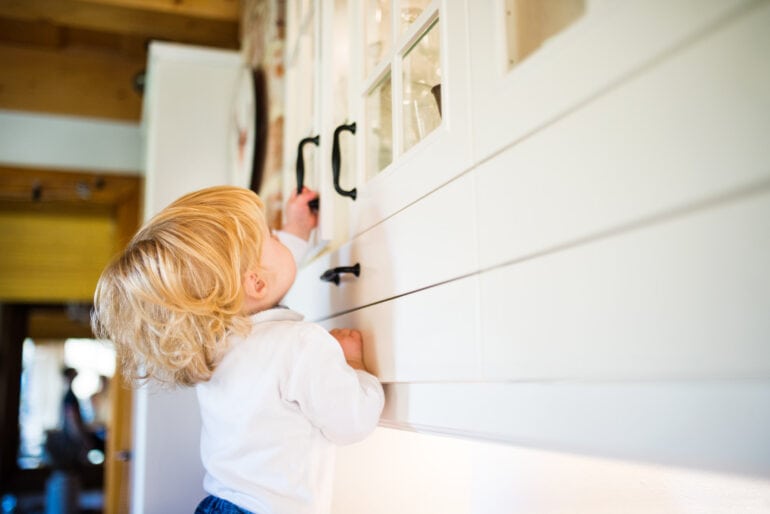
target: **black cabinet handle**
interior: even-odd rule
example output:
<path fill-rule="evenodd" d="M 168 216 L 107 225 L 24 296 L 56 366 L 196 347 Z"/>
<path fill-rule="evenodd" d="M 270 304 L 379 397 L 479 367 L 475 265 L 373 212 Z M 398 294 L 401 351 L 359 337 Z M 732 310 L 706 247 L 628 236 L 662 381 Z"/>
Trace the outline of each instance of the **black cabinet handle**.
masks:
<path fill-rule="evenodd" d="M 320 278 L 323 281 L 336 283 L 334 284 L 339 285 L 340 281 L 339 275 L 342 273 L 351 273 L 357 277 L 360 276 L 360 267 L 359 263 L 352 266 L 336 267 L 328 270 L 323 273 Z"/>
<path fill-rule="evenodd" d="M 305 176 L 303 149 L 306 144 L 311 143 L 318 146 L 320 141 L 320 136 L 317 135 L 312 137 L 307 137 L 301 140 L 298 145 L 296 167 L 297 190 L 297 194 L 301 194 L 304 184 L 304 174 Z M 319 205 L 318 198 L 317 198 L 307 203 L 312 210 L 317 210 Z"/>
<path fill-rule="evenodd" d="M 342 124 L 335 129 L 333 136 L 332 159 L 332 168 L 334 184 L 334 187 L 338 194 L 349 197 L 355 200 L 357 195 L 356 187 L 348 191 L 342 189 L 339 184 L 340 178 L 340 170 L 341 162 L 339 138 L 342 131 L 348 131 L 355 135 L 356 129 L 356 123 L 354 122 L 350 124 Z"/>

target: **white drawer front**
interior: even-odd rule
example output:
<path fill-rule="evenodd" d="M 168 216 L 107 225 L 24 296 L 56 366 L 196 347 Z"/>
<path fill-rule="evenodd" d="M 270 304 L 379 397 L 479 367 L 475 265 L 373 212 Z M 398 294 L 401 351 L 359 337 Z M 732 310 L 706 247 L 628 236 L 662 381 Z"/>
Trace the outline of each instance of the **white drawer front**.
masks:
<path fill-rule="evenodd" d="M 765 480 L 770 471 L 770 380 L 706 380 L 700 381 L 523 382 L 444 384 L 429 383 L 385 385 L 386 403 L 380 424 L 426 433 L 437 433 L 506 442 L 520 447 L 537 448 L 676 465 L 760 476 Z"/>
<path fill-rule="evenodd" d="M 284 303 L 313 321 L 465 275 L 477 269 L 474 193 L 472 178 L 466 174 L 357 237 L 334 253 L 323 256 L 301 270 L 293 287 Z M 361 269 L 360 276 L 342 275 L 339 287 L 319 280 L 324 271 L 334 267 L 352 265 L 359 262 Z"/>
<path fill-rule="evenodd" d="M 480 275 L 482 333 L 485 380 L 583 379 L 740 378 L 770 377 L 770 223 L 770 186 L 761 193 L 670 221 L 489 271 Z"/>
<path fill-rule="evenodd" d="M 770 5 L 766 4 L 676 54 L 640 76 L 478 167 L 477 171 L 480 253 L 481 267 L 509 262 L 662 215 L 753 187 L 770 179 L 770 67 L 767 63 L 770 38 Z"/>
<path fill-rule="evenodd" d="M 321 322 L 327 328 L 354 328 L 361 331 L 365 342 L 365 358 L 367 367 L 384 382 L 443 381 L 459 381 L 476 380 L 479 376 L 479 358 L 477 342 L 477 313 L 478 297 L 477 276 L 472 276 L 374 305 Z"/>

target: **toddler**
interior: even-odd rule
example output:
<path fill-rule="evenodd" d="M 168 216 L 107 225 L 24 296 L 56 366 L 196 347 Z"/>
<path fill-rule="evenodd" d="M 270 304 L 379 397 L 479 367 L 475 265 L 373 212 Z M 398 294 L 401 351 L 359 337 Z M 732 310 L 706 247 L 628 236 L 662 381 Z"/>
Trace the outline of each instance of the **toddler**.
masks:
<path fill-rule="evenodd" d="M 223 186 L 196 191 L 180 198 L 150 220 L 100 276 L 95 295 L 92 325 L 96 335 L 114 341 L 124 373 L 136 380 L 150 379 L 174 385 L 195 386 L 202 416 L 201 455 L 205 471 L 204 488 L 209 494 L 196 509 L 196 514 L 231 513 L 322 513 L 330 510 L 334 445 L 358 442 L 375 429 L 385 398 L 379 381 L 364 369 L 361 334 L 353 330 L 325 330 L 317 324 L 302 321 L 302 316 L 278 304 L 294 282 L 296 271 L 294 252 L 299 254 L 318 219 L 306 204 L 317 195 L 306 188 L 287 203 L 287 222 L 282 233 L 272 235 L 267 226 L 262 203 L 257 195 L 246 189 Z"/>

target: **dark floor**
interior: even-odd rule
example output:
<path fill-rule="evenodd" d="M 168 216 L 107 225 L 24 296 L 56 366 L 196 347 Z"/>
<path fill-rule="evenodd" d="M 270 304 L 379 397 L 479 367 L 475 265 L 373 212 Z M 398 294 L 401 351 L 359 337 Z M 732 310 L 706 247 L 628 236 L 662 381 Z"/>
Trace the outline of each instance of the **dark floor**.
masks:
<path fill-rule="evenodd" d="M 60 505 L 51 505 L 50 509 L 46 510 L 46 497 L 45 492 L 35 493 L 25 493 L 17 495 L 9 494 L 4 495 L 0 501 L 0 513 L 9 514 L 102 514 L 103 494 L 102 490 L 88 490 L 80 492 L 78 500 L 78 507 L 76 511 L 72 512 L 67 512 L 67 507 Z"/>

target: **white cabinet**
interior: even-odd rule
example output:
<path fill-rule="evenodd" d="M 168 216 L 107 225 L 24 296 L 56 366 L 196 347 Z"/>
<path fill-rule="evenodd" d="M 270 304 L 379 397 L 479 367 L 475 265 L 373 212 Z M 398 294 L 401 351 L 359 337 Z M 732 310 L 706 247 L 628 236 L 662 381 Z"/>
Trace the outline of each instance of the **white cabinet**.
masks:
<path fill-rule="evenodd" d="M 474 3 L 468 14 L 470 29 L 470 53 L 477 58 L 471 60 L 473 137 L 476 160 L 485 158 L 504 147 L 532 137 L 539 130 L 573 111 L 580 109 L 687 46 L 695 39 L 723 23 L 750 3 L 744 0 L 674 0 L 669 2 L 625 0 L 499 0 Z"/>
<path fill-rule="evenodd" d="M 288 38 L 284 196 L 297 186 L 296 167 L 301 153 L 306 184 L 320 192 L 320 239 L 330 250 L 384 220 L 453 179 L 469 167 L 471 154 L 466 10 L 465 1 L 405 1 L 398 2 L 337 0 L 329 2 L 297 1 L 288 3 Z M 297 150 L 301 141 L 319 136 L 306 146 L 302 153 Z"/>
<path fill-rule="evenodd" d="M 757 187 L 770 180 L 770 148 L 766 142 L 770 129 L 770 117 L 766 116 L 770 100 L 770 68 L 766 63 L 766 48 L 770 48 L 767 14 L 757 12 L 704 35 L 695 43 L 682 48 L 652 68 L 638 71 L 622 85 L 595 98 L 590 104 L 575 110 L 475 168 L 479 199 L 479 240 L 481 267 L 486 268 L 584 241 L 626 231 L 642 224 L 650 224 Z"/>
<path fill-rule="evenodd" d="M 326 252 L 304 265 L 286 303 L 328 327 L 352 326 L 365 332 L 367 363 L 388 386 L 383 425 L 699 466 L 687 452 L 698 451 L 701 464 L 722 469 L 767 472 L 769 462 L 745 451 L 752 446 L 770 455 L 763 433 L 769 430 L 770 356 L 765 343 L 769 335 L 770 283 L 764 265 L 770 258 L 770 175 L 767 136 L 770 131 L 769 3 L 765 1 L 499 0 L 493 2 L 433 1 L 356 2 L 340 0 L 323 4 L 320 97 L 321 157 L 319 177 L 331 176 L 331 141 L 335 126 L 356 122 L 356 134 L 344 133 L 342 187 L 357 189 L 356 200 L 336 197 L 321 184 L 321 215 L 335 219 Z M 359 264 L 359 276 L 342 275 L 338 286 L 318 280 L 325 270 Z M 689 438 L 699 425 L 707 427 L 688 450 L 672 451 L 677 441 Z M 746 433 L 746 444 L 733 442 L 730 433 Z M 698 403 L 714 395 L 720 400 L 707 408 Z"/>

